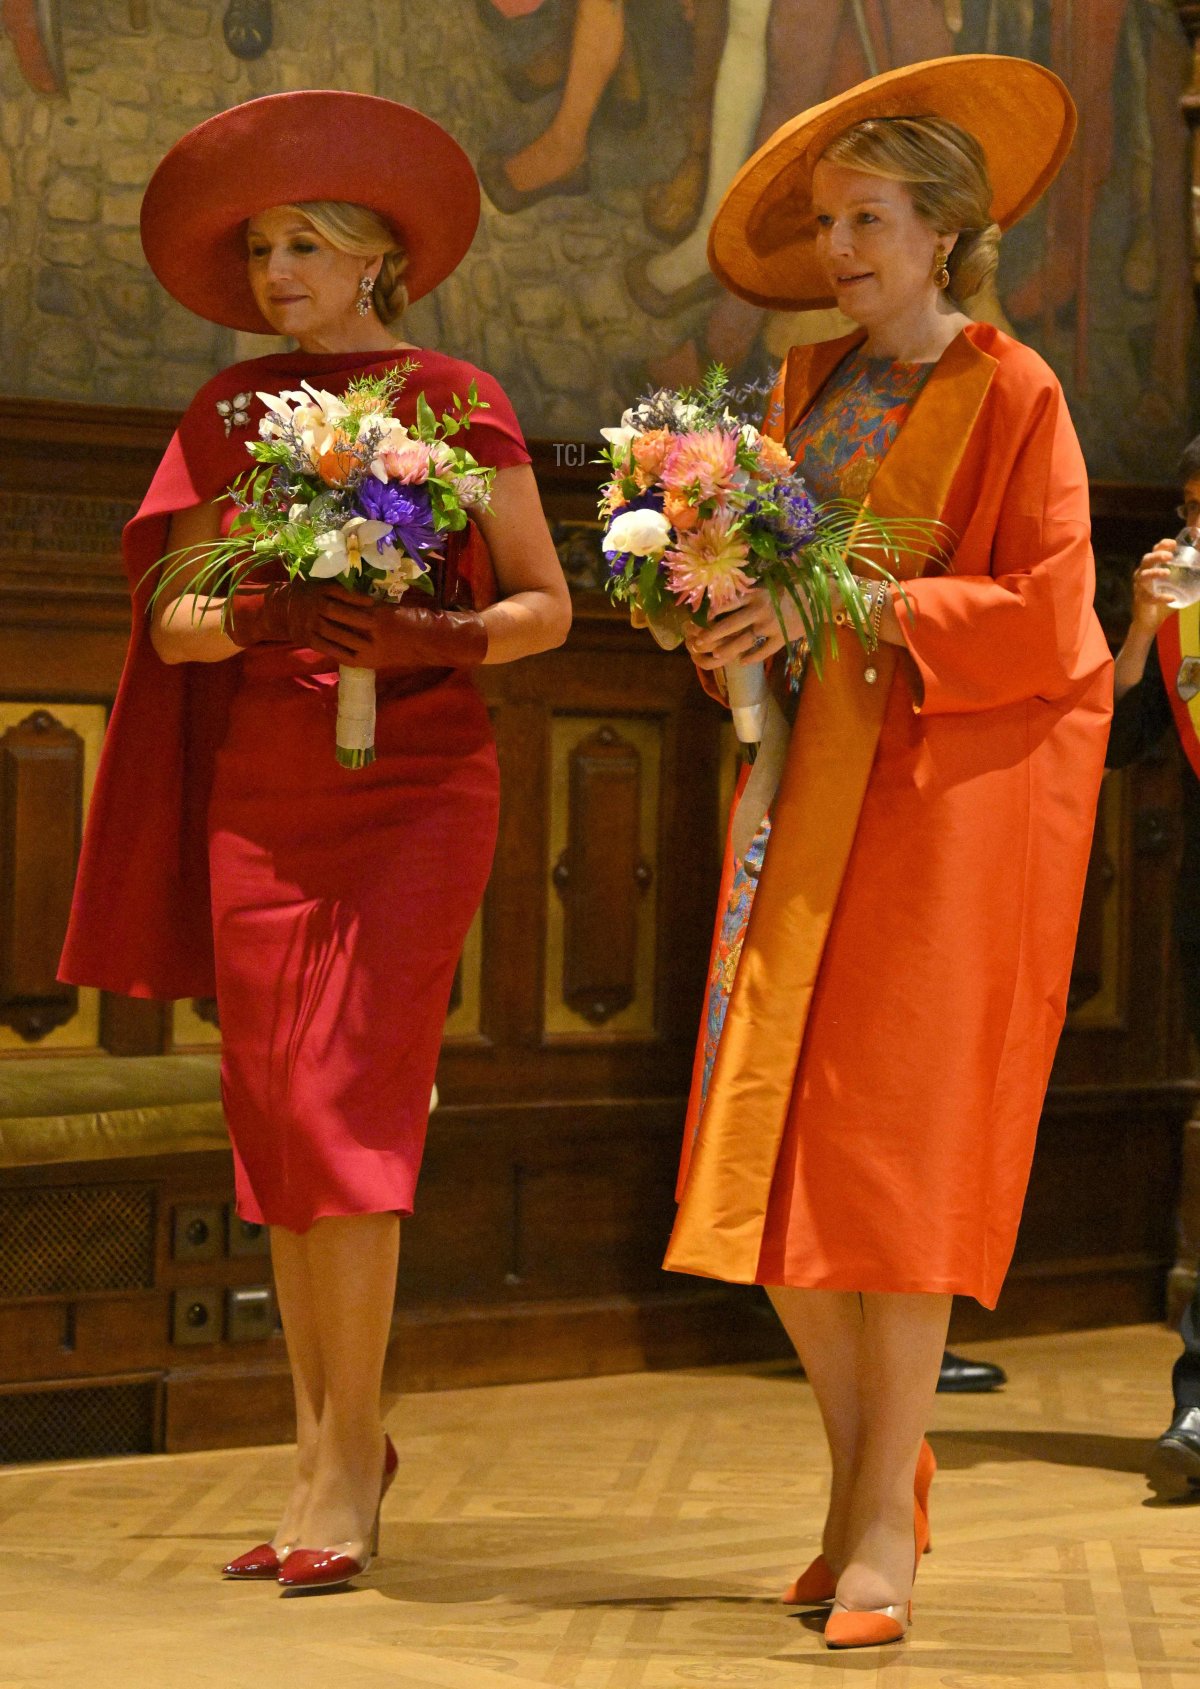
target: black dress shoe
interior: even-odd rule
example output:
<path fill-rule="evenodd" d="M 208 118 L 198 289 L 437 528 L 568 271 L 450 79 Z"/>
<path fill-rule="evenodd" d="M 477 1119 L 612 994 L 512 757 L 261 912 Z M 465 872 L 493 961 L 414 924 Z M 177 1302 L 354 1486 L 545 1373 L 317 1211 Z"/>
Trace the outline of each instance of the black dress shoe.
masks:
<path fill-rule="evenodd" d="M 1169 1428 L 1156 1442 L 1148 1467 L 1148 1478 L 1158 1494 L 1176 1498 L 1188 1494 L 1200 1495 L 1200 1407 L 1183 1407 L 1177 1412 Z"/>
<path fill-rule="evenodd" d="M 938 1393 L 983 1393 L 997 1389 L 1007 1382 L 1006 1374 L 1000 1367 L 990 1363 L 973 1361 L 944 1350 L 937 1387 Z"/>

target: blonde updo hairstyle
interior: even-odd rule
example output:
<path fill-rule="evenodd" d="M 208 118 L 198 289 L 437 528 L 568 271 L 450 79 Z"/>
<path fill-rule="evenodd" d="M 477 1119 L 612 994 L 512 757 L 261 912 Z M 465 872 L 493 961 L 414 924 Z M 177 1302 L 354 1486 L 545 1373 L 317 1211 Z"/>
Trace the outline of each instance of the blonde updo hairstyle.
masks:
<path fill-rule="evenodd" d="M 959 306 L 979 293 L 993 278 L 998 264 L 1000 229 L 989 217 L 993 194 L 983 148 L 970 132 L 949 120 L 933 116 L 906 116 L 863 120 L 836 137 L 821 155 L 824 161 L 903 183 L 909 188 L 916 213 L 938 233 L 959 233 L 946 262 L 951 279 L 946 291 Z"/>
<path fill-rule="evenodd" d="M 375 211 L 354 203 L 335 201 L 300 202 L 293 206 L 333 248 L 346 254 L 368 258 L 383 254 L 383 261 L 373 289 L 372 302 L 377 315 L 385 325 L 401 316 L 408 304 L 407 286 L 404 279 L 408 264 L 408 252 L 389 224 Z"/>

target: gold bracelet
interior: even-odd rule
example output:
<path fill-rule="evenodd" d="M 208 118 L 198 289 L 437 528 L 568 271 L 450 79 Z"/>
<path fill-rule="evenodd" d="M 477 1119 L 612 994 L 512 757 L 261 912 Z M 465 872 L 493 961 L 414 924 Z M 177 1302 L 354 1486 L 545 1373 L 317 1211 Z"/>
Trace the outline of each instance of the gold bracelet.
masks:
<path fill-rule="evenodd" d="M 869 655 L 873 657 L 881 642 L 881 626 L 884 607 L 888 598 L 888 584 L 882 581 L 877 584 L 876 594 L 870 608 L 868 624 L 871 642 L 868 648 Z M 878 669 L 873 661 L 869 661 L 864 670 L 864 681 L 869 685 L 874 685 L 878 679 Z"/>
<path fill-rule="evenodd" d="M 881 641 L 881 628 L 884 611 L 889 599 L 889 588 L 887 582 L 881 581 L 878 585 L 877 593 L 871 613 L 870 625 L 872 634 L 872 650 L 877 649 Z"/>

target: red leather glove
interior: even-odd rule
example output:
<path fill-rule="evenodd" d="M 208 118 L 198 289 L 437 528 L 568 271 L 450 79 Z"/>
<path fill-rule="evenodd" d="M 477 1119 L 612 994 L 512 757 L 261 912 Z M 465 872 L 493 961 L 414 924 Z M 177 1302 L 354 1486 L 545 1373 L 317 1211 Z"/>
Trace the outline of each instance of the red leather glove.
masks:
<path fill-rule="evenodd" d="M 236 589 L 232 596 L 225 627 L 233 642 L 242 647 L 263 643 L 278 643 L 319 652 L 341 661 L 354 654 L 355 644 L 341 625 L 330 613 L 329 588 L 309 586 L 298 582 L 287 581 L 262 585 L 250 585 Z"/>
<path fill-rule="evenodd" d="M 375 669 L 409 667 L 455 668 L 477 666 L 485 660 L 488 648 L 487 625 L 475 610 L 436 610 L 413 604 L 387 604 L 350 592 L 335 582 L 325 589 L 326 613 L 339 638 L 352 647 L 348 665 Z"/>

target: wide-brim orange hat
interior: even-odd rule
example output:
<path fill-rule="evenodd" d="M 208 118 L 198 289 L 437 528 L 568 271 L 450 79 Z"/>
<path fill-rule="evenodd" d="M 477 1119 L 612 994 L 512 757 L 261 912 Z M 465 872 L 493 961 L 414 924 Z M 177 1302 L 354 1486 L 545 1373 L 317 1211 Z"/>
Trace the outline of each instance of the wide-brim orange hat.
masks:
<path fill-rule="evenodd" d="M 835 303 L 817 254 L 811 214 L 813 168 L 835 136 L 869 118 L 935 116 L 952 121 L 976 136 L 984 152 L 993 189 L 992 220 L 1005 230 L 1028 211 L 1054 179 L 1071 145 L 1077 122 L 1075 106 L 1065 84 L 1046 67 L 1028 60 L 990 54 L 963 54 L 923 61 L 873 77 L 789 120 L 746 162 L 726 192 L 710 229 L 707 259 L 723 286 L 759 307 L 793 310 L 825 307 Z"/>
<path fill-rule="evenodd" d="M 148 262 L 167 291 L 197 315 L 231 328 L 265 334 L 276 333 L 256 306 L 247 277 L 245 227 L 248 218 L 277 205 L 330 199 L 357 204 L 378 212 L 401 239 L 410 257 L 404 277 L 411 301 L 430 291 L 456 268 L 471 244 L 480 215 L 480 189 L 474 169 L 464 150 L 438 123 L 415 109 L 385 98 L 335 90 L 302 90 L 260 97 L 219 113 L 185 134 L 162 159 L 146 188 L 141 211 L 141 239 Z"/>

